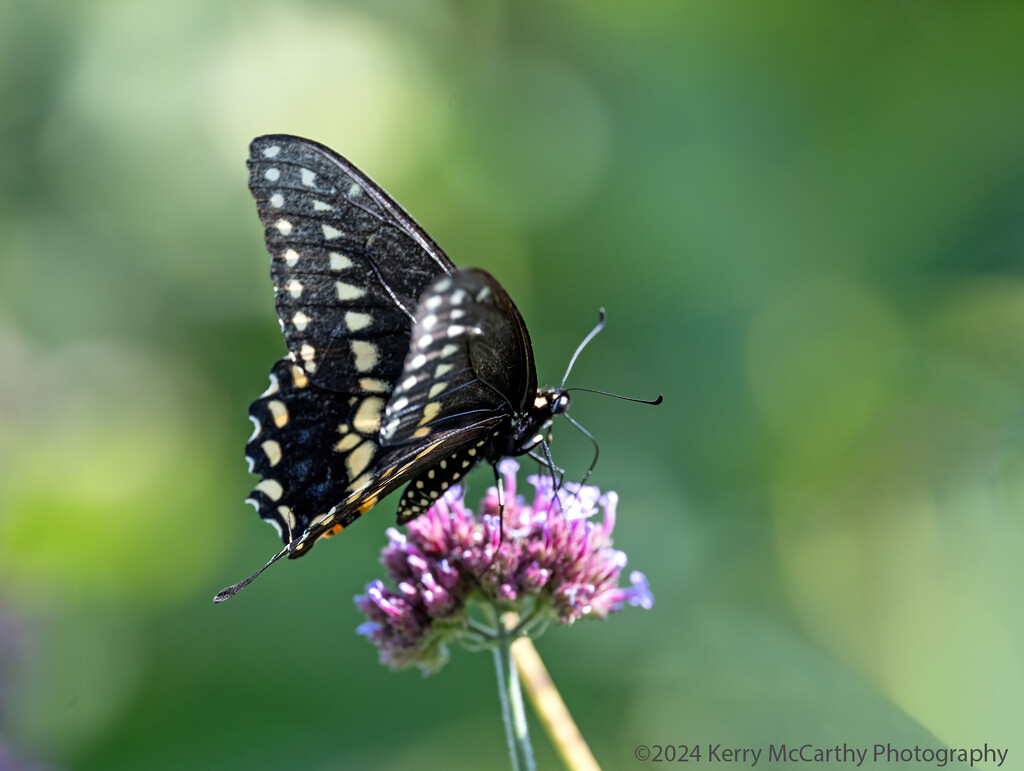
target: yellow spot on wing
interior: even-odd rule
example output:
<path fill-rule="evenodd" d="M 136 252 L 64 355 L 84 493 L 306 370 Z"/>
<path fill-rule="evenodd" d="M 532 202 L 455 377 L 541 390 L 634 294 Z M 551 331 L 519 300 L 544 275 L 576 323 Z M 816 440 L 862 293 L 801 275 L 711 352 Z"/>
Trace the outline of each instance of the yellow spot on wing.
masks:
<path fill-rule="evenodd" d="M 268 402 L 267 406 L 273 416 L 273 420 L 276 427 L 281 428 L 287 424 L 289 419 L 289 414 L 286 405 L 282 402 L 278 400 L 273 400 Z"/>
<path fill-rule="evenodd" d="M 384 401 L 381 397 L 372 396 L 363 400 L 352 420 L 352 424 L 356 431 L 365 434 L 374 435 L 380 430 L 381 418 L 384 407 Z"/>
<path fill-rule="evenodd" d="M 254 490 L 259 490 L 265 494 L 273 501 L 280 500 L 284 491 L 282 486 L 277 480 L 268 478 L 263 480 L 255 486 Z"/>

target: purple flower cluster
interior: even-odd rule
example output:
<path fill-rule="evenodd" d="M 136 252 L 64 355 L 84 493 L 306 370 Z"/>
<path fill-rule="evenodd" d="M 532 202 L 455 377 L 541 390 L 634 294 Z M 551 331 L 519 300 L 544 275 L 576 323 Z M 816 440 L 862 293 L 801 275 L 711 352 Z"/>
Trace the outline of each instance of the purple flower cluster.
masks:
<path fill-rule="evenodd" d="M 389 528 L 390 543 L 383 549 L 381 559 L 396 587 L 392 590 L 379 579 L 368 585 L 366 593 L 355 598 L 356 605 L 370 619 L 357 629 L 379 647 L 381 661 L 396 669 L 417 665 L 426 672 L 436 671 L 447 660 L 447 643 L 453 640 L 486 645 L 489 630 L 470 616 L 469 602 L 490 609 L 489 618 L 510 611 L 523 615 L 522 634 L 553 618 L 564 625 L 583 617 L 603 618 L 627 604 L 650 608 L 654 602 L 644 574 L 635 571 L 630 575 L 631 587 L 618 587 L 619 576 L 626 563 L 626 554 L 611 547 L 618 495 L 611 491 L 602 496 L 596 487 L 566 484 L 556 493 L 550 477 L 530 476 L 536 492 L 531 506 L 516 494 L 517 462 L 506 459 L 499 468 L 505 480 L 504 540 L 500 537 L 497 490 L 490 488 L 478 517 L 465 507 L 461 490 L 455 486 L 422 515 L 408 525 L 408 536 Z M 603 522 L 591 519 L 601 507 L 604 512 Z"/>

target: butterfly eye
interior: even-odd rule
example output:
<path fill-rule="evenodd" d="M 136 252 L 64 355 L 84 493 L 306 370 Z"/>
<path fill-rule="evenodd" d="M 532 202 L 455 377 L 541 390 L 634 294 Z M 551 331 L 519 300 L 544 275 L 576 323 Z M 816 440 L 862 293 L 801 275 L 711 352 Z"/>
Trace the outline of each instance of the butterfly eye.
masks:
<path fill-rule="evenodd" d="M 552 407 L 552 414 L 561 414 L 567 411 L 570 403 L 570 398 L 568 394 L 563 392 L 557 396 Z"/>

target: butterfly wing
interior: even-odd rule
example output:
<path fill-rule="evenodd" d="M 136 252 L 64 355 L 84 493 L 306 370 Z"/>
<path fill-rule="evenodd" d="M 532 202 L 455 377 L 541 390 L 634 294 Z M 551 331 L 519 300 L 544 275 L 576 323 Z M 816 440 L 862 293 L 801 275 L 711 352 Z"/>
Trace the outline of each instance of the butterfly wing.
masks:
<path fill-rule="evenodd" d="M 368 488 L 372 469 L 382 461 L 379 439 L 383 410 L 401 370 L 409 345 L 414 311 L 424 286 L 455 269 L 448 257 L 398 204 L 343 157 L 312 141 L 280 134 L 256 138 L 249 149 L 250 188 L 265 228 L 266 243 L 271 255 L 276 308 L 289 354 L 271 369 L 271 387 L 249 407 L 256 429 L 245 450 L 253 471 L 262 477 L 249 498 L 262 518 L 274 524 L 288 545 L 342 500 Z"/>

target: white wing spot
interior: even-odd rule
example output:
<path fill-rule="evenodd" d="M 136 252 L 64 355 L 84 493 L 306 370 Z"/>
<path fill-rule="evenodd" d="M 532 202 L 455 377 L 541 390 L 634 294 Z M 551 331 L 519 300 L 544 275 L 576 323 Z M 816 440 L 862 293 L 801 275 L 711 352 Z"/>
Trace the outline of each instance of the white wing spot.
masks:
<path fill-rule="evenodd" d="M 253 488 L 262 492 L 268 496 L 271 500 L 276 502 L 283 496 L 284 490 L 282 486 L 277 480 L 268 478 L 263 480 Z"/>
<path fill-rule="evenodd" d="M 436 325 L 438 321 L 438 317 L 434 314 L 428 314 L 423 320 L 418 323 L 422 328 L 427 330 L 431 329 Z"/>
<path fill-rule="evenodd" d="M 274 440 L 266 440 L 260 445 L 269 461 L 271 466 L 275 466 L 282 458 L 282 450 L 280 444 Z"/>
<path fill-rule="evenodd" d="M 301 180 L 303 185 L 310 187 L 315 186 L 316 173 L 309 169 L 303 168 L 301 170 Z"/>
<path fill-rule="evenodd" d="M 340 237 L 345 234 L 342 231 L 326 224 L 322 224 L 322 231 L 325 239 L 332 240 Z"/>
<path fill-rule="evenodd" d="M 275 224 L 276 229 L 283 235 L 287 236 L 292 232 L 293 226 L 291 222 L 285 219 L 279 219 Z"/>
<path fill-rule="evenodd" d="M 289 267 L 293 267 L 299 260 L 301 255 L 293 248 L 289 248 L 284 252 L 283 257 Z"/>
<path fill-rule="evenodd" d="M 331 270 L 338 271 L 344 270 L 352 267 L 354 262 L 346 255 L 335 252 L 330 252 L 330 266 Z"/>
<path fill-rule="evenodd" d="M 270 168 L 265 171 L 264 176 L 267 180 L 273 182 L 278 181 L 281 175 L 280 169 L 275 168 Z"/>
<path fill-rule="evenodd" d="M 301 295 L 303 291 L 303 284 L 296 279 L 292 279 L 289 283 L 286 288 L 289 293 L 293 298 L 298 299 Z"/>
<path fill-rule="evenodd" d="M 463 289 L 458 289 L 452 293 L 450 300 L 451 303 L 455 305 L 459 305 L 463 303 L 467 297 L 467 293 Z"/>
<path fill-rule="evenodd" d="M 403 380 L 400 387 L 405 390 L 410 390 L 417 384 L 418 379 L 415 375 L 411 375 L 404 380 Z"/>
<path fill-rule="evenodd" d="M 348 311 L 345 315 L 345 322 L 350 332 L 355 332 L 364 328 L 370 325 L 372 318 L 369 314 L 352 311 Z"/>
<path fill-rule="evenodd" d="M 451 287 L 452 283 L 452 279 L 449 277 L 445 277 L 436 283 L 434 286 L 435 291 L 442 292 L 447 291 Z"/>
<path fill-rule="evenodd" d="M 380 428 L 384 402 L 380 397 L 372 396 L 363 400 L 351 422 L 355 430 L 361 433 L 371 435 L 378 433 Z"/>
<path fill-rule="evenodd" d="M 440 296 L 435 295 L 425 300 L 424 305 L 425 309 L 432 311 L 437 310 L 441 305 L 443 300 Z"/>
<path fill-rule="evenodd" d="M 267 403 L 267 407 L 272 415 L 274 423 L 277 428 L 282 428 L 288 423 L 289 415 L 286 405 L 282 402 L 278 400 L 273 400 Z"/>
<path fill-rule="evenodd" d="M 294 326 L 299 332 L 303 332 L 306 328 L 310 320 L 308 316 L 302 311 L 297 311 L 292 318 L 292 322 Z"/>
<path fill-rule="evenodd" d="M 452 310 L 450 317 L 453 320 L 457 320 L 461 318 L 465 315 L 465 311 L 457 308 Z"/>
<path fill-rule="evenodd" d="M 423 366 L 426 362 L 426 356 L 423 354 L 418 354 L 409 361 L 409 369 L 413 370 L 418 369 Z"/>
<path fill-rule="evenodd" d="M 447 344 L 442 348 L 441 353 L 441 357 L 447 357 L 456 353 L 459 349 L 458 345 L 452 344 Z"/>
<path fill-rule="evenodd" d="M 446 389 L 447 385 L 447 381 L 443 381 L 439 382 L 436 382 L 430 389 L 428 393 L 428 398 L 432 399 L 442 393 Z"/>
<path fill-rule="evenodd" d="M 390 389 L 390 384 L 382 380 L 371 378 L 361 378 L 359 381 L 360 388 L 367 391 L 382 393 L 386 392 Z"/>
<path fill-rule="evenodd" d="M 271 373 L 270 376 L 270 384 L 266 390 L 261 395 L 261 397 L 269 396 L 276 393 L 280 390 L 278 378 L 275 374 Z"/>
<path fill-rule="evenodd" d="M 263 153 L 264 157 L 272 158 L 277 156 L 281 149 L 280 145 L 274 145 L 264 148 Z"/>
<path fill-rule="evenodd" d="M 427 348 L 434 342 L 434 338 L 428 334 L 422 334 L 418 339 L 415 344 L 420 348 Z"/>
<path fill-rule="evenodd" d="M 357 183 L 353 182 L 349 187 L 347 192 L 348 198 L 355 198 L 361 195 L 362 189 Z"/>
<path fill-rule="evenodd" d="M 346 467 L 349 473 L 349 478 L 354 478 L 364 471 L 374 457 L 375 451 L 375 447 L 373 443 L 369 441 L 365 441 L 352 451 L 346 459 Z"/>
<path fill-rule="evenodd" d="M 405 397 L 400 397 L 391 403 L 390 408 L 391 412 L 397 412 L 403 410 L 408 404 L 408 399 Z"/>
<path fill-rule="evenodd" d="M 440 378 L 453 369 L 453 365 L 449 364 L 439 364 L 436 368 L 434 374 L 434 378 Z"/>
<path fill-rule="evenodd" d="M 248 415 L 249 419 L 253 422 L 254 426 L 254 430 L 248 441 L 250 442 L 256 439 L 260 435 L 261 429 L 261 425 L 259 419 L 254 416 Z"/>
<path fill-rule="evenodd" d="M 331 211 L 335 208 L 329 204 L 328 204 L 317 199 L 313 199 L 313 207 L 314 211 L 320 212 L 327 211 Z"/>
<path fill-rule="evenodd" d="M 379 359 L 379 354 L 377 346 L 368 342 L 359 340 L 355 340 L 350 343 L 352 353 L 355 358 L 355 365 L 358 371 L 362 372 L 366 372 L 372 369 L 377 363 Z"/>
<path fill-rule="evenodd" d="M 285 201 L 284 196 L 280 193 L 275 193 L 271 196 L 270 201 L 271 205 L 275 208 L 282 208 Z"/>
<path fill-rule="evenodd" d="M 490 296 L 491 292 L 490 287 L 485 286 L 476 294 L 475 299 L 479 302 L 483 302 Z"/>
<path fill-rule="evenodd" d="M 338 299 L 342 301 L 352 301 L 360 298 L 365 294 L 365 290 L 360 287 L 340 281 L 336 281 L 335 286 Z"/>
<path fill-rule="evenodd" d="M 447 330 L 447 336 L 450 338 L 457 337 L 465 333 L 466 327 L 459 325 L 450 325 Z"/>

